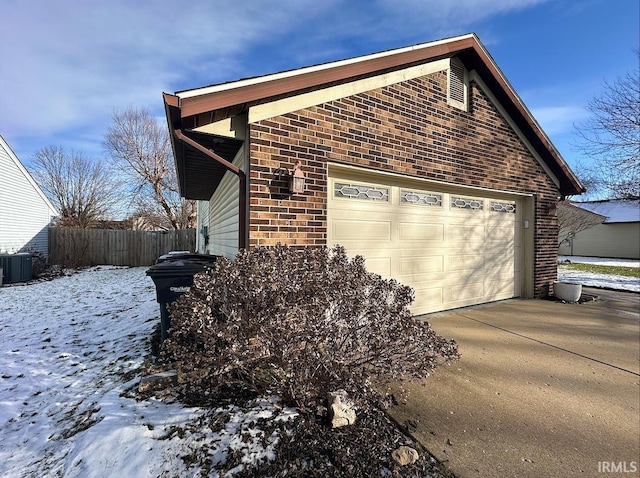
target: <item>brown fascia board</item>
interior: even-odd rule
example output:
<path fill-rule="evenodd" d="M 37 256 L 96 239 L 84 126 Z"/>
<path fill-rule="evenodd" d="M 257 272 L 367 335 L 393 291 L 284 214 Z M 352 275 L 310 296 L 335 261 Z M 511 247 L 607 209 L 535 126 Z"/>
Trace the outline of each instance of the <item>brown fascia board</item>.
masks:
<path fill-rule="evenodd" d="M 533 142 L 548 153 L 541 155 L 552 162 L 548 165 L 561 182 L 560 191 L 562 195 L 582 194 L 585 190 L 517 94 L 490 55 L 474 33 L 446 41 L 434 42 L 434 45 L 411 49 L 397 53 L 331 67 L 329 63 L 323 68 L 312 71 L 265 81 L 257 81 L 234 89 L 231 82 L 226 89 L 189 97 L 174 96 L 170 99 L 173 105 L 177 101 L 181 119 L 200 114 L 285 94 L 291 94 L 297 91 L 337 81 L 341 81 L 407 65 L 460 55 L 472 59 L 478 70 L 489 75 L 484 81 L 498 89 L 498 97 L 508 102 L 515 120 L 525 128 L 533 138 Z"/>
<path fill-rule="evenodd" d="M 174 162 L 177 174 L 179 191 L 180 195 L 184 197 L 186 190 L 186 180 L 184 172 L 184 164 L 185 160 L 184 155 L 184 148 L 181 144 L 177 144 L 175 136 L 175 132 L 180 126 L 180 115 L 179 98 L 173 95 L 163 92 L 163 97 L 167 122 L 168 123 L 170 143 L 174 154 Z"/>
<path fill-rule="evenodd" d="M 176 96 L 168 93 L 163 93 L 163 97 L 166 107 L 169 107 L 180 108 L 179 99 L 180 98 Z"/>
<path fill-rule="evenodd" d="M 449 42 L 439 43 L 432 46 L 403 52 L 396 55 L 390 55 L 334 67 L 330 67 L 296 75 L 251 84 L 234 88 L 228 88 L 223 90 L 197 96 L 181 98 L 180 103 L 182 118 L 220 109 L 231 106 L 289 93 L 303 89 L 360 76 L 407 64 L 451 56 L 456 52 L 473 47 L 475 42 L 472 35 Z"/>

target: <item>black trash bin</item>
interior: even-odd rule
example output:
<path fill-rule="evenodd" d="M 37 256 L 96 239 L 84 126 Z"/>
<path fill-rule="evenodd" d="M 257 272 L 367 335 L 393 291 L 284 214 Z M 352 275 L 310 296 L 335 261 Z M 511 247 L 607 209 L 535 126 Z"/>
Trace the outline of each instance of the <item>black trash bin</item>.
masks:
<path fill-rule="evenodd" d="M 220 256 L 205 254 L 186 253 L 181 253 L 165 255 L 158 259 L 155 265 L 149 268 L 146 273 L 154 282 L 156 289 L 157 301 L 160 305 L 161 325 L 161 337 L 163 341 L 167 336 L 170 325 L 170 319 L 166 305 L 172 302 L 189 290 L 193 283 L 193 276 L 197 273 L 212 267 Z"/>

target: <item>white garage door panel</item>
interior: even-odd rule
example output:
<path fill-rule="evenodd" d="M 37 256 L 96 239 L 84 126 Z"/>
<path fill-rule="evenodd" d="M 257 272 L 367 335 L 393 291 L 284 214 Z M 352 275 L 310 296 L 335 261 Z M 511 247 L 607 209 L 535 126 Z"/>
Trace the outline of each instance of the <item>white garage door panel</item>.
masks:
<path fill-rule="evenodd" d="M 391 221 L 377 221 L 352 219 L 350 220 L 336 220 L 332 225 L 333 236 L 337 241 L 346 240 L 354 240 L 365 243 L 375 241 L 391 241 Z"/>
<path fill-rule="evenodd" d="M 428 306 L 439 307 L 443 302 L 443 289 L 440 287 L 429 287 L 421 288 L 418 286 L 414 287 L 415 297 L 415 303 L 419 303 Z"/>
<path fill-rule="evenodd" d="M 513 297 L 520 294 L 519 277 L 520 265 L 517 259 L 520 253 L 518 224 L 519 210 L 515 201 L 508 199 L 500 200 L 434 191 L 420 191 L 390 184 L 331 178 L 328 203 L 329 245 L 342 244 L 350 256 L 359 255 L 365 257 L 368 269 L 385 277 L 392 277 L 415 289 L 415 299 L 411 310 L 416 315 Z"/>
<path fill-rule="evenodd" d="M 470 244 L 482 243 L 485 238 L 485 228 L 483 224 L 473 225 L 460 225 L 452 224 L 447 229 L 446 239 L 448 243 L 458 242 L 462 242 Z"/>
<path fill-rule="evenodd" d="M 484 261 L 482 255 L 449 255 L 448 262 L 449 266 L 447 270 L 451 272 L 456 271 L 476 270 L 483 267 Z"/>
<path fill-rule="evenodd" d="M 398 274 L 403 276 L 409 274 L 421 276 L 426 273 L 443 272 L 444 270 L 444 256 L 438 256 L 414 257 L 398 258 Z"/>
<path fill-rule="evenodd" d="M 482 300 L 484 293 L 484 287 L 483 283 L 466 284 L 450 287 L 450 301 L 454 303 L 464 301 L 464 305 L 475 303 Z"/>
<path fill-rule="evenodd" d="M 512 279 L 514 275 L 515 265 L 516 264 L 512 261 L 501 262 L 497 260 L 495 261 L 485 261 L 484 267 L 483 271 L 486 277 L 497 277 L 495 276 L 505 277 L 505 276 Z"/>
<path fill-rule="evenodd" d="M 487 241 L 495 241 L 501 244 L 513 244 L 514 238 L 514 229 L 513 223 L 506 227 L 502 226 L 498 227 L 487 227 L 487 231 L 486 236 Z"/>
<path fill-rule="evenodd" d="M 366 258 L 366 262 L 367 270 L 379 274 L 383 277 L 389 278 L 393 277 L 391 270 L 391 257 L 388 255 L 380 255 L 378 251 L 367 251 L 365 248 L 360 251 L 353 254 L 350 250 L 348 255 L 353 256 L 358 255 Z"/>
<path fill-rule="evenodd" d="M 504 275 L 500 276 L 496 276 L 485 280 L 485 288 L 491 291 L 494 293 L 502 295 L 507 294 L 512 294 L 513 290 L 513 278 L 509 276 Z"/>
<path fill-rule="evenodd" d="M 421 224 L 418 217 L 418 221 L 412 223 L 408 222 L 398 222 L 398 239 L 401 241 L 421 241 L 438 242 L 440 243 L 444 242 L 444 224 Z"/>

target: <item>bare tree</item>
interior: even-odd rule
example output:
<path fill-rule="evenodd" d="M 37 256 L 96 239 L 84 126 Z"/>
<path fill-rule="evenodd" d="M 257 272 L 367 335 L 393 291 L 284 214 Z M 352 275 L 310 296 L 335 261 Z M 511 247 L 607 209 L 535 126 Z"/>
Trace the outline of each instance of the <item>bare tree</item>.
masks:
<path fill-rule="evenodd" d="M 605 82 L 601 96 L 594 98 L 587 106 L 587 110 L 593 115 L 587 120 L 575 127 L 578 138 L 577 146 L 581 151 L 595 160 L 591 173 L 597 180 L 597 185 L 609 198 L 640 198 L 640 80 L 638 67 L 636 69 L 611 83 Z M 635 51 L 640 62 L 640 49 Z"/>
<path fill-rule="evenodd" d="M 108 129 L 103 146 L 115 162 L 133 192 L 132 201 L 134 210 L 143 215 L 149 222 L 156 223 L 158 228 L 177 229 L 195 226 L 195 207 L 193 202 L 181 198 L 178 191 L 178 184 L 168 134 L 166 127 L 161 127 L 146 108 L 130 108 L 123 111 L 116 111 L 112 117 L 112 124 Z"/>
<path fill-rule="evenodd" d="M 578 233 L 602 223 L 606 217 L 581 208 L 573 205 L 570 201 L 566 200 L 558 203 L 557 213 L 559 226 L 558 243 L 558 248 L 564 243 L 570 243 L 577 233 Z"/>
<path fill-rule="evenodd" d="M 161 229 L 164 230 L 172 228 L 169 223 L 166 214 L 157 204 L 152 197 L 141 197 L 136 198 L 135 207 L 131 214 L 132 218 L 135 218 L 148 229 L 155 230 Z M 195 223 L 194 220 L 196 216 L 195 202 L 182 200 L 181 207 L 176 210 L 176 221 L 180 228 L 193 228 Z"/>
<path fill-rule="evenodd" d="M 79 152 L 72 151 L 68 152 L 58 146 L 48 146 L 37 151 L 31 163 L 30 172 L 43 191 L 61 213 L 57 224 L 74 227 L 91 227 L 96 221 L 109 218 L 114 211 L 119 198 L 117 191 L 118 185 L 104 163 L 91 160 Z"/>

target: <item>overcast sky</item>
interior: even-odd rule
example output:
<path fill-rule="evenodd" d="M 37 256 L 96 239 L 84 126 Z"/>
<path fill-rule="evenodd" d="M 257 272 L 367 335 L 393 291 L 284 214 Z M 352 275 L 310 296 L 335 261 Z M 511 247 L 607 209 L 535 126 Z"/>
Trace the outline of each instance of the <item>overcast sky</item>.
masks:
<path fill-rule="evenodd" d="M 0 133 L 27 166 L 36 150 L 49 145 L 58 145 L 99 159 L 102 155 L 102 141 L 114 111 L 131 107 L 147 107 L 164 122 L 162 94 L 377 52 L 471 32 L 475 32 L 570 165 L 580 159 L 572 145 L 572 124 L 585 118 L 584 105 L 601 91 L 602 82 L 614 80 L 637 66 L 638 58 L 632 50 L 639 48 L 639 0 L 241 0 L 220 0 L 180 2 L 161 0 L 0 0 Z"/>

